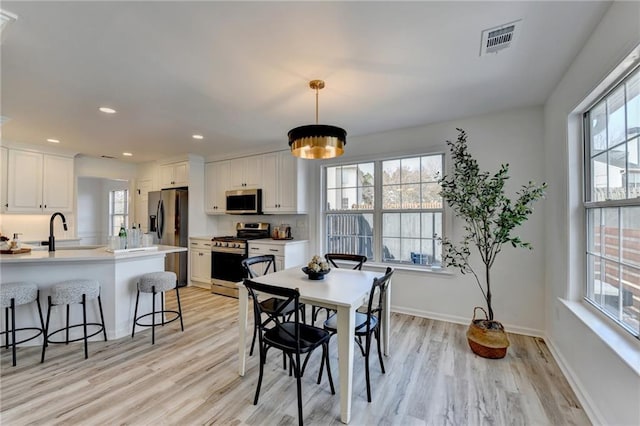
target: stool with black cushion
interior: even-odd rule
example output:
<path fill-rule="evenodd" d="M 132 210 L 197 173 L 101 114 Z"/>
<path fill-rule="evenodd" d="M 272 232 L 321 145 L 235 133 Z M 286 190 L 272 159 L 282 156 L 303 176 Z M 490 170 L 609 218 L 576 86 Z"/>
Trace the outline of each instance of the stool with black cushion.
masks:
<path fill-rule="evenodd" d="M 257 405 L 263 376 L 267 352 L 271 347 L 283 351 L 288 357 L 297 382 L 298 417 L 299 425 L 303 425 L 301 377 L 302 377 L 310 355 L 317 347 L 322 347 L 323 353 L 317 383 L 320 384 L 325 363 L 332 395 L 335 393 L 330 367 L 328 343 L 331 335 L 323 329 L 309 325 L 300 322 L 299 294 L 298 290 L 257 283 L 245 278 L 244 284 L 253 300 L 254 314 L 254 320 L 259 329 L 258 337 L 260 357 L 260 371 L 253 405 Z M 276 298 L 284 300 L 275 310 L 264 310 L 263 299 Z M 293 306 L 293 321 L 283 321 L 283 311 L 289 304 Z M 306 354 L 303 364 L 301 364 L 301 354 Z M 263 320 L 264 315 L 267 319 Z"/>
<path fill-rule="evenodd" d="M 84 349 L 85 359 L 88 359 L 88 339 L 103 332 L 105 342 L 107 337 L 100 294 L 100 284 L 97 280 L 87 279 L 76 279 L 62 282 L 55 284 L 51 287 L 51 293 L 48 297 L 48 304 L 47 317 L 45 327 L 45 340 L 42 352 L 41 362 L 44 362 L 46 349 L 49 343 L 57 344 L 74 342 L 84 340 Z M 52 307 L 66 305 L 66 326 L 49 333 L 49 329 Z M 86 303 L 91 300 L 97 300 L 100 314 L 100 323 L 95 322 L 87 323 Z M 82 304 L 83 322 L 79 324 L 69 325 L 70 309 L 71 304 Z M 75 339 L 69 339 L 69 334 L 70 330 L 77 327 L 83 327 L 83 336 Z M 51 337 L 64 331 L 65 333 L 65 340 L 52 340 Z M 98 327 L 98 330 L 88 335 L 88 326 Z"/>
<path fill-rule="evenodd" d="M 5 348 L 12 347 L 12 365 L 16 367 L 16 347 L 17 345 L 34 339 L 44 333 L 44 325 L 41 307 L 39 300 L 39 290 L 36 284 L 28 282 L 15 282 L 0 284 L 0 308 L 5 308 L 5 331 L 0 332 L 5 336 Z M 36 301 L 39 317 L 40 327 L 28 327 L 16 328 L 15 317 L 15 311 L 16 307 L 29 304 Z M 16 341 L 16 332 L 25 332 L 23 331 L 38 332 L 20 341 Z"/>
<path fill-rule="evenodd" d="M 372 336 L 376 336 L 378 355 L 382 373 L 385 374 L 380 339 L 380 320 L 383 316 L 383 301 L 391 279 L 393 272 L 392 268 L 387 267 L 385 275 L 379 278 L 374 278 L 371 288 L 366 313 L 356 312 L 355 325 L 355 333 L 356 341 L 365 359 L 365 370 L 368 402 L 372 401 L 371 394 L 369 365 L 369 356 Z M 324 329 L 330 332 L 332 335 L 337 333 L 337 318 L 336 314 L 332 314 L 324 323 Z M 362 341 L 362 337 L 365 337 L 365 342 L 363 347 Z M 377 305 L 373 305 L 375 300 L 377 294 Z"/>
<path fill-rule="evenodd" d="M 155 344 L 155 327 L 160 325 L 163 326 L 176 320 L 180 319 L 181 331 L 184 331 L 183 321 L 176 273 L 168 271 L 160 271 L 144 274 L 140 278 L 137 285 L 137 293 L 134 314 L 134 321 L 132 331 L 132 338 L 134 337 L 136 325 L 143 327 L 152 327 L 152 344 Z M 139 299 L 141 293 L 152 293 L 152 312 L 138 316 L 137 315 Z M 164 292 L 168 291 L 175 289 L 178 311 L 164 309 Z M 161 306 L 159 310 L 156 310 L 156 295 L 161 294 Z M 151 323 L 143 324 L 138 321 L 151 315 Z M 165 320 L 165 314 L 175 314 L 175 316 L 169 320 Z M 156 314 L 161 316 L 160 324 L 156 324 Z"/>
<path fill-rule="evenodd" d="M 367 256 L 354 254 L 340 253 L 326 253 L 325 258 L 332 267 L 338 268 L 340 267 L 336 261 L 342 264 L 346 267 L 350 267 L 354 270 L 361 270 L 363 265 L 367 260 Z M 330 314 L 336 312 L 323 307 L 312 306 L 312 321 L 315 322 L 320 311 L 324 309 L 326 311 L 328 320 Z"/>

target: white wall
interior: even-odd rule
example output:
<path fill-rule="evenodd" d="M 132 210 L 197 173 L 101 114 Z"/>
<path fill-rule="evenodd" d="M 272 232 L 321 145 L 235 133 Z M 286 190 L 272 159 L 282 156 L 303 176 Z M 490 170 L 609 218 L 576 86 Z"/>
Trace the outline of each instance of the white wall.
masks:
<path fill-rule="evenodd" d="M 594 329 L 609 329 L 605 322 L 596 327 L 582 313 L 580 298 L 582 290 L 584 263 L 583 214 L 581 208 L 581 164 L 579 118 L 574 110 L 628 54 L 640 41 L 640 2 L 614 2 L 545 105 L 545 174 L 551 187 L 545 207 L 546 296 L 545 300 L 547 340 L 561 365 L 594 423 L 616 425 L 640 425 L 640 365 L 633 366 L 621 358 L 614 348 L 624 346 L 636 363 L 640 360 L 640 345 L 614 330 L 610 336 L 620 343 L 610 346 Z"/>
<path fill-rule="evenodd" d="M 509 163 L 511 179 L 507 188 L 511 193 L 530 180 L 543 182 L 543 117 L 541 108 L 525 108 L 516 110 L 408 129 L 349 139 L 345 155 L 337 162 L 354 161 L 369 157 L 374 158 L 447 151 L 445 141 L 457 139 L 456 127 L 464 128 L 468 134 L 469 151 L 477 158 L 482 169 L 497 171 L 501 163 Z M 535 205 L 536 211 L 518 232 L 523 239 L 532 243 L 534 251 L 505 247 L 492 270 L 495 317 L 506 325 L 508 331 L 543 336 L 544 324 L 544 291 L 543 208 L 544 200 Z M 482 294 L 471 276 L 454 273 L 450 275 L 397 270 L 394 276 L 392 294 L 392 306 L 395 311 L 467 324 L 471 318 L 474 306 L 484 306 Z M 319 242 L 313 235 L 321 220 L 317 214 L 312 213 L 309 218 L 312 237 L 311 251 L 322 253 Z M 446 219 L 453 238 L 459 241 L 461 222 L 448 215 Z M 309 190 L 314 193 L 319 181 L 319 163 L 316 164 Z M 318 201 L 311 212 L 318 212 L 321 206 Z M 320 200 L 317 194 L 310 199 Z"/>

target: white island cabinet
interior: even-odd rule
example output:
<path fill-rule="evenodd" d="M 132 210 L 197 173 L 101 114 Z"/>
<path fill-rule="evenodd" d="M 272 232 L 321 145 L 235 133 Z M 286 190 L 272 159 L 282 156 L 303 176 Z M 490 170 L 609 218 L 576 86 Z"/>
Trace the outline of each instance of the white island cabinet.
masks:
<path fill-rule="evenodd" d="M 24 254 L 0 255 L 0 285 L 9 282 L 27 281 L 35 283 L 40 288 L 40 300 L 44 315 L 46 315 L 47 301 L 52 286 L 61 281 L 77 279 L 97 279 L 101 286 L 101 296 L 108 339 L 117 339 L 131 334 L 137 289 L 137 283 L 140 276 L 145 273 L 165 270 L 165 254 L 186 251 L 184 247 L 158 246 L 157 249 L 150 249 L 113 254 L 106 251 L 105 247 L 80 250 L 34 251 Z M 16 309 L 16 321 L 22 327 L 37 326 L 39 322 L 36 305 Z M 59 307 L 53 309 L 49 329 L 54 330 L 62 327 L 65 319 L 65 309 Z M 151 297 L 145 294 L 140 297 L 139 312 L 151 312 Z M 78 323 L 82 322 L 82 309 L 74 304 L 71 308 L 71 323 Z M 87 318 L 99 318 L 99 312 L 95 303 L 87 303 Z M 41 344 L 41 339 L 34 339 L 31 344 Z M 71 331 L 80 334 L 82 326 Z M 0 315 L 0 321 L 4 322 L 4 315 Z M 100 335 L 92 339 L 100 339 Z"/>

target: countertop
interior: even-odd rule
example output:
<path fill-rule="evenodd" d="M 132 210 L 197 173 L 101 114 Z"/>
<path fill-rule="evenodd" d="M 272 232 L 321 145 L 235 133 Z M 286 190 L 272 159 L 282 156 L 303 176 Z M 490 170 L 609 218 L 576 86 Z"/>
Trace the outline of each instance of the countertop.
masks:
<path fill-rule="evenodd" d="M 258 239 L 250 240 L 248 242 L 249 244 L 254 243 L 267 244 L 278 245 L 282 246 L 283 245 L 299 243 L 307 243 L 308 241 L 309 240 L 293 239 L 281 239 L 275 240 L 271 238 L 266 238 L 262 239 Z"/>
<path fill-rule="evenodd" d="M 31 263 L 54 262 L 89 261 L 105 261 L 122 260 L 161 255 L 168 253 L 188 251 L 186 247 L 182 247 L 159 245 L 156 250 L 137 250 L 121 253 L 114 253 L 106 251 L 106 247 L 82 249 L 75 249 L 59 248 L 53 252 L 32 250 L 30 253 L 20 254 L 6 254 L 0 255 L 0 264 Z"/>

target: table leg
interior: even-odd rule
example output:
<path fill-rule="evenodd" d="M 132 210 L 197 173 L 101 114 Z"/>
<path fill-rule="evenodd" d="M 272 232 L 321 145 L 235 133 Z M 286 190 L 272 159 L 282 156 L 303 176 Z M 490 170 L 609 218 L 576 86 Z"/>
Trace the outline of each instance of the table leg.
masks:
<path fill-rule="evenodd" d="M 355 314 L 355 308 L 339 306 L 337 310 L 337 328 L 339 366 L 340 392 L 341 421 L 346 424 L 349 424 L 351 413 L 351 404 L 353 376 L 353 369 Z"/>
<path fill-rule="evenodd" d="M 239 288 L 239 316 L 238 320 L 239 332 L 239 372 L 239 376 L 244 376 L 245 372 L 246 354 L 246 330 L 247 326 L 248 304 L 248 292 L 245 286 L 241 285 Z"/>

